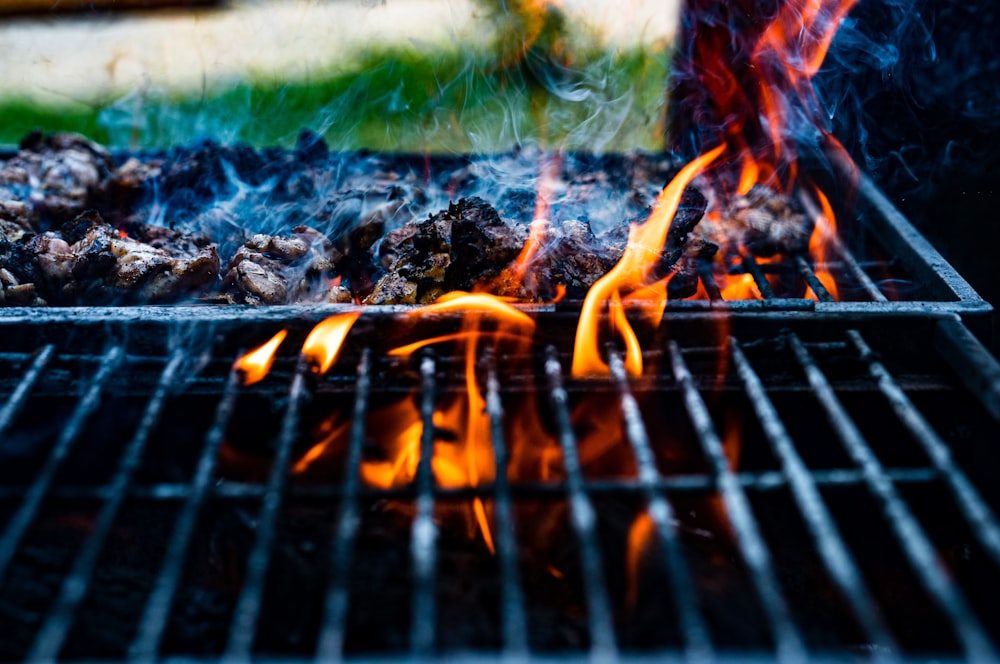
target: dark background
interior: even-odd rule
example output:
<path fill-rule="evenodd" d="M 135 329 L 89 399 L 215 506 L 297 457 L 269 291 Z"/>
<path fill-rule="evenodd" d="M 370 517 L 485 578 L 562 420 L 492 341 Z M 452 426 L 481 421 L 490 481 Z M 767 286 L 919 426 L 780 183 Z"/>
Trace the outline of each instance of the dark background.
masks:
<path fill-rule="evenodd" d="M 997 206 L 1000 189 L 1000 4 L 992 0 L 929 0 L 903 3 L 892 0 L 860 0 L 834 45 L 817 86 L 832 114 L 833 132 L 848 147 L 857 162 L 868 171 L 909 218 L 988 302 L 1000 306 L 1000 211 Z M 993 351 L 1000 349 L 995 313 Z"/>

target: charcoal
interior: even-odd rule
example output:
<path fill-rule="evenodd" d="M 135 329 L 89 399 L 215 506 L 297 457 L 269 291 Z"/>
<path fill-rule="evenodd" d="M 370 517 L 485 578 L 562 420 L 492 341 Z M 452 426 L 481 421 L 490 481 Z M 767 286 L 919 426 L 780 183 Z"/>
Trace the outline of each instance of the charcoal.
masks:
<path fill-rule="evenodd" d="M 776 192 L 764 185 L 756 185 L 744 196 L 736 196 L 722 212 L 723 222 L 721 231 L 739 246 L 743 246 L 755 255 L 769 257 L 778 254 L 798 254 L 807 252 L 813 222 L 790 197 Z"/>
<path fill-rule="evenodd" d="M 460 200 L 458 204 L 450 206 L 448 214 L 453 217 L 451 232 L 451 263 L 444 283 L 446 290 L 471 291 L 476 284 L 496 277 L 520 252 L 525 239 L 504 222 L 494 208 L 479 197 Z"/>
<path fill-rule="evenodd" d="M 325 293 L 323 278 L 333 276 L 334 266 L 328 257 L 333 249 L 329 240 L 315 229 L 301 226 L 294 229 L 291 237 L 256 234 L 246 240 L 229 262 L 223 282 L 224 296 L 231 302 L 249 304 L 285 304 L 320 301 Z"/>
<path fill-rule="evenodd" d="M 401 303 L 400 298 L 426 304 L 449 290 L 470 290 L 476 284 L 498 275 L 520 252 L 523 241 L 499 216 L 494 208 L 477 196 L 451 203 L 447 209 L 418 222 L 411 222 L 387 234 L 382 241 L 379 252 L 382 267 L 386 272 L 365 300 L 368 304 Z"/>
<path fill-rule="evenodd" d="M 718 250 L 718 246 L 695 235 L 690 235 L 688 243 L 682 258 L 678 261 L 673 274 L 667 284 L 668 299 L 682 299 L 694 296 L 698 289 L 699 277 L 699 267 L 701 262 L 713 256 Z"/>

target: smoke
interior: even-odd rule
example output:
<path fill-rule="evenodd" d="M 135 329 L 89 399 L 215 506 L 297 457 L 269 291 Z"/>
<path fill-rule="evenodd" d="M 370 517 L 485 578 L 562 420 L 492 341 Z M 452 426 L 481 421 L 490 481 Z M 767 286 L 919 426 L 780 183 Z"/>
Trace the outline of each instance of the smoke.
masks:
<path fill-rule="evenodd" d="M 861 1 L 836 36 L 827 61 L 816 82 L 834 132 L 864 169 L 871 173 L 898 201 L 909 201 L 908 209 L 923 221 L 920 208 L 955 183 L 995 171 L 1000 164 L 1000 44 L 995 37 L 1000 29 L 1000 11 L 991 3 L 958 3 L 934 1 L 869 0 Z"/>

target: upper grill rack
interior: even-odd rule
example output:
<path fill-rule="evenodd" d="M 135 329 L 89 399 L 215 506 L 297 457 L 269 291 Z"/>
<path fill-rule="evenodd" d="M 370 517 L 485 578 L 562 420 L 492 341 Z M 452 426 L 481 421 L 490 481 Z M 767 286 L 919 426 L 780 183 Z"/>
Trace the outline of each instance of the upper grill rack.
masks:
<path fill-rule="evenodd" d="M 315 382 L 302 362 L 289 357 L 263 385 L 243 389 L 230 371 L 231 339 L 216 346 L 217 360 L 189 343 L 161 355 L 137 354 L 135 339 L 93 354 L 66 352 L 46 337 L 34 353 L 13 350 L 0 356 L 0 430 L 6 454 L 0 537 L 0 609 L 10 627 L 0 639 L 3 659 L 129 658 L 147 661 L 165 654 L 324 657 L 383 652 L 421 657 L 473 648 L 495 655 L 537 656 L 555 647 L 569 655 L 630 657 L 650 650 L 675 658 L 740 653 L 795 662 L 816 654 L 850 658 L 862 650 L 887 660 L 915 653 L 994 660 L 1000 625 L 990 607 L 1000 587 L 1000 533 L 994 513 L 1000 499 L 989 475 L 996 462 L 998 376 L 967 331 L 951 317 L 886 322 L 870 331 L 850 322 L 760 334 L 759 321 L 732 320 L 724 347 L 705 346 L 714 336 L 695 323 L 676 325 L 648 358 L 668 367 L 665 377 L 630 380 L 612 348 L 610 381 L 574 381 L 564 375 L 565 358 L 550 346 L 539 359 L 541 372 L 525 387 L 488 353 L 480 362 L 496 467 L 507 469 L 511 452 L 505 409 L 524 389 L 537 390 L 552 412 L 548 425 L 561 453 L 561 481 L 498 479 L 475 487 L 443 488 L 433 479 L 434 411 L 454 384 L 449 357 L 424 355 L 408 373 L 423 426 L 420 462 L 410 485 L 382 490 L 365 484 L 359 467 L 370 452 L 365 433 L 376 403 L 405 396 L 373 335 L 357 334 L 372 346 L 349 348 L 336 375 Z M 630 472 L 607 475 L 586 458 L 573 408 L 596 391 L 611 400 L 623 425 L 617 447 L 632 459 Z M 288 471 L 303 451 L 309 418 L 332 404 L 353 414 L 342 459 L 318 485 Z M 449 633 L 457 601 L 447 584 L 465 582 L 456 555 L 492 569 L 492 626 L 465 642 Z M 491 501 L 496 556 L 453 532 L 442 509 L 479 497 Z M 553 553 L 532 539 L 530 511 L 557 510 L 554 542 L 573 542 L 550 558 L 562 619 L 548 612 L 535 563 Z M 239 550 L 218 616 L 199 604 L 213 583 L 196 554 L 210 544 Z M 271 403 L 279 422 L 249 471 L 239 469 L 239 419 L 259 412 Z M 622 547 L 641 528 L 616 526 L 624 509 L 626 525 L 649 517 L 640 580 L 661 592 L 628 601 Z M 144 564 L 126 570 L 128 601 L 113 597 L 136 519 L 131 503 L 162 532 Z M 404 608 L 395 607 L 375 626 L 360 624 L 391 590 L 363 571 L 368 564 L 403 587 Z M 312 514 L 316 552 L 304 563 L 288 552 L 288 531 Z M 299 641 L 276 634 L 276 612 L 314 603 Z M 193 611 L 195 621 L 217 621 L 215 639 L 195 648 L 177 624 Z M 731 468 L 727 417 L 744 415 L 741 470 Z M 45 558 L 54 530 L 70 529 L 70 555 L 61 565 Z M 985 366 L 974 378 L 994 391 L 965 392 L 950 372 Z M 379 530 L 387 528 L 409 545 L 390 557 Z M 236 538 L 220 532 L 233 512 L 249 522 Z M 92 633 L 113 619 L 122 622 L 111 645 Z M 51 437 L 39 435 L 38 418 L 50 413 L 60 424 Z M 211 396 L 212 407 L 199 415 L 184 395 Z M 122 399 L 142 404 L 134 418 L 115 415 Z M 656 424 L 659 411 L 682 416 L 669 431 Z M 720 386 L 714 377 L 720 356 L 729 367 Z M 79 463 L 104 448 L 105 463 Z M 548 633 L 538 633 L 544 620 L 564 621 Z M 404 509 L 379 509 L 388 499 Z"/>

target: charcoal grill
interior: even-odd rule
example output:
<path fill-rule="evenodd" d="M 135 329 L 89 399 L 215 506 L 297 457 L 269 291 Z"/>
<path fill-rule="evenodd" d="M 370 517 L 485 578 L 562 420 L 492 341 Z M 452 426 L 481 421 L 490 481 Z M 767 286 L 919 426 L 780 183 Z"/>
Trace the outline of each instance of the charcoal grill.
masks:
<path fill-rule="evenodd" d="M 511 482 L 502 472 L 492 484 L 455 490 L 438 487 L 423 461 L 411 486 L 376 490 L 360 481 L 367 414 L 377 400 L 401 393 L 401 371 L 418 391 L 421 419 L 431 424 L 436 403 L 461 380 L 461 362 L 442 349 L 403 366 L 385 356 L 399 313 L 367 313 L 333 374 L 316 380 L 293 355 L 283 356 L 265 382 L 243 388 L 230 369 L 241 336 L 200 322 L 99 339 L 86 324 L 65 340 L 36 327 L 36 351 L 4 351 L 0 431 L 22 454 L 3 463 L 5 520 L 0 540 L 0 608 L 4 615 L 4 660 L 157 658 L 161 656 L 313 658 L 426 656 L 474 651 L 477 658 L 545 656 L 718 658 L 736 660 L 923 656 L 992 660 L 1000 623 L 991 608 L 1000 585 L 1000 531 L 996 519 L 997 373 L 978 372 L 984 389 L 968 392 L 959 377 L 989 357 L 954 315 L 899 316 L 874 324 L 850 318 L 788 322 L 747 315 L 729 317 L 720 338 L 718 313 L 689 313 L 663 337 L 647 339 L 647 360 L 667 367 L 661 376 L 628 380 L 616 350 L 610 347 L 611 380 L 572 380 L 563 373 L 569 358 L 551 345 L 536 358 L 542 370 L 531 376 L 504 375 L 505 358 L 484 354 L 481 365 L 498 467 L 505 468 L 504 408 L 519 393 L 536 390 L 547 402 L 563 458 L 564 481 Z M 582 464 L 569 409 L 595 390 L 614 402 L 635 473 L 597 477 Z M 306 481 L 287 471 L 303 448 L 305 422 L 331 406 L 354 412 L 349 445 L 325 482 Z M 525 504 L 558 510 L 563 544 L 555 600 L 541 594 Z M 493 556 L 436 524 L 439 506 L 476 496 L 493 501 L 497 550 Z M 255 414 L 279 423 L 262 435 L 270 442 L 257 475 L 235 476 L 221 450 L 239 420 Z M 624 606 L 623 523 L 648 513 L 656 536 L 646 555 L 640 608 Z M 381 553 L 385 501 L 403 501 L 413 509 L 391 518 L 405 543 Z M 740 418 L 745 437 L 738 471 L 728 464 L 721 432 L 733 416 Z M 572 314 L 539 313 L 551 335 L 573 327 Z M 240 559 L 218 564 L 234 581 L 206 577 L 205 554 Z M 461 562 L 488 575 L 469 588 L 472 604 L 449 586 L 473 583 Z M 671 446 L 689 450 L 692 461 L 672 466 L 663 454 Z M 473 628 L 452 625 L 468 611 L 490 617 Z M 729 516 L 719 531 L 706 524 L 713 509 Z M 358 621 L 374 614 L 383 622 L 374 629 Z M 281 613 L 295 615 L 294 639 Z M 434 434 L 421 437 L 425 460 Z M 291 324 L 304 334 L 308 315 Z M 458 320 L 444 318 L 434 325 L 457 327 Z M 729 366 L 718 384 L 719 357 Z M 365 564 L 398 565 L 364 572 Z"/>
<path fill-rule="evenodd" d="M 843 239 L 831 271 L 855 286 L 853 300 L 832 302 L 805 259 L 793 263 L 819 301 L 775 296 L 761 265 L 743 260 L 764 300 L 723 302 L 706 269 L 701 272 L 709 301 L 671 301 L 659 330 L 635 323 L 653 373 L 629 380 L 613 345 L 606 349 L 613 375 L 607 380 L 576 380 L 565 376 L 578 303 L 525 306 L 540 321 L 532 374 L 511 374 L 507 357 L 484 351 L 479 363 L 497 467 L 505 469 L 510 452 L 504 433 L 511 402 L 531 397 L 546 405 L 546 424 L 562 455 L 559 480 L 513 480 L 502 471 L 494 482 L 459 489 L 436 485 L 429 461 L 434 429 L 425 425 L 415 479 L 405 487 L 374 489 L 359 476 L 372 405 L 414 393 L 424 425 L 444 396 L 462 388 L 463 363 L 446 345 L 406 363 L 385 355 L 408 336 L 407 307 L 367 308 L 332 374 L 319 379 L 288 349 L 264 383 L 243 388 L 230 368 L 240 352 L 285 327 L 293 350 L 316 321 L 345 308 L 337 305 L 265 308 L 192 306 L 0 309 L 0 434 L 4 441 L 0 496 L 0 659 L 15 661 L 201 659 L 262 659 L 553 658 L 773 661 L 880 659 L 995 660 L 1000 624 L 993 607 L 1000 588 L 1000 495 L 992 478 L 1000 418 L 1000 368 L 975 337 L 988 334 L 990 309 L 869 182 L 862 179 L 858 229 Z M 602 474 L 583 461 L 571 409 L 594 393 L 613 406 L 626 472 Z M 352 417 L 348 444 L 319 478 L 288 472 L 308 444 L 310 425 L 333 409 Z M 442 508 L 480 497 L 492 505 L 497 552 L 442 522 Z M 650 528 L 638 562 L 628 563 L 628 540 L 641 514 Z M 743 432 L 739 464 L 732 468 L 726 433 L 734 420 Z M 427 332 L 455 331 L 459 320 L 445 316 L 429 321 Z M 535 521 L 525 515 L 550 515 L 544 543 L 533 536 Z"/>

